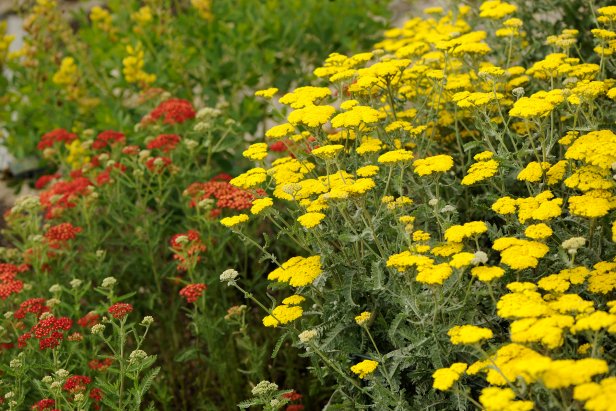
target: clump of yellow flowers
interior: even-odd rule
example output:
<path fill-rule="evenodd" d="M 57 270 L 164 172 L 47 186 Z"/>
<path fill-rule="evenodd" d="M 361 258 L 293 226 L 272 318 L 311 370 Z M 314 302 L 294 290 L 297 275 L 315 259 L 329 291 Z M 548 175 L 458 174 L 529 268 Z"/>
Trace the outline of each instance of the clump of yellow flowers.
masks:
<path fill-rule="evenodd" d="M 372 51 L 349 56 L 333 53 L 315 72 L 320 84 L 302 86 L 278 98 L 287 107 L 286 120 L 266 131 L 264 143 L 255 143 L 243 154 L 259 164 L 230 182 L 246 190 L 264 189 L 270 196 L 254 200 L 252 219 L 268 218 L 288 240 L 306 253 L 284 262 L 268 275 L 274 289 L 287 287 L 313 305 L 309 316 L 299 306 L 282 303 L 263 321 L 269 326 L 288 326 L 291 333 L 319 329 L 319 339 L 311 339 L 309 354 L 338 379 L 338 388 L 358 402 L 381 409 L 421 409 L 432 403 L 464 404 L 487 410 L 575 409 L 611 410 L 616 392 L 616 356 L 611 349 L 616 333 L 616 138 L 613 115 L 616 86 L 613 55 L 616 50 L 616 6 L 596 8 L 595 58 L 584 62 L 574 54 L 578 33 L 573 27 L 545 40 L 553 52 L 535 61 L 526 60 L 524 22 L 516 16 L 518 6 L 501 0 L 488 0 L 475 9 L 465 6 L 449 11 L 436 7 L 387 32 Z M 267 144 L 285 141 L 285 153 L 267 153 Z M 270 87 L 255 94 L 273 100 L 279 90 Z M 425 403 L 411 392 L 425 392 L 434 389 Z"/>

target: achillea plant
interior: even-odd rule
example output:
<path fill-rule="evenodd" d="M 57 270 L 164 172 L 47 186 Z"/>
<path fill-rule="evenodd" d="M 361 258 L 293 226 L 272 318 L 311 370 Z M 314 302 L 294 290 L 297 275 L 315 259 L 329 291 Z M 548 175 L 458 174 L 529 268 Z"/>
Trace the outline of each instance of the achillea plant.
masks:
<path fill-rule="evenodd" d="M 256 244 L 276 267 L 269 273 L 271 305 L 258 300 L 244 289 L 241 277 L 228 282 L 264 309 L 263 325 L 285 330 L 287 338 L 313 361 L 313 372 L 337 387 L 329 401 L 344 407 L 366 406 L 381 409 L 477 409 L 494 410 L 611 409 L 615 358 L 611 349 L 616 321 L 613 298 L 616 281 L 616 249 L 614 245 L 616 140 L 613 124 L 614 96 L 614 7 L 595 7 L 595 54 L 582 61 L 575 53 L 577 30 L 568 30 L 546 41 L 554 50 L 534 61 L 525 62 L 525 21 L 517 17 L 518 6 L 500 0 L 483 2 L 477 10 L 464 5 L 453 10 L 429 9 L 430 17 L 409 19 L 402 27 L 388 31 L 373 51 L 354 55 L 333 54 L 313 73 L 324 81 L 323 86 L 303 86 L 281 96 L 279 102 L 291 107 L 285 121 L 265 132 L 266 142 L 286 138 L 307 148 L 259 155 L 258 166 L 230 182 L 247 190 L 264 189 L 272 200 L 265 213 L 253 213 L 244 219 L 270 221 L 286 241 L 295 243 L 302 253 L 285 262 L 270 250 L 271 239 L 250 238 L 240 226 L 221 221 L 248 244 Z M 256 93 L 271 99 L 270 91 Z"/>

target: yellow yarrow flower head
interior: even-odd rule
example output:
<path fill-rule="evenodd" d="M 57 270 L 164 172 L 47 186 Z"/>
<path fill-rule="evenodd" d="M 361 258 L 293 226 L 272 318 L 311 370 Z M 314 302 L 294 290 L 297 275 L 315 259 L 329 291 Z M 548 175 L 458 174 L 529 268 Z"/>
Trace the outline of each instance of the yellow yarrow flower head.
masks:
<path fill-rule="evenodd" d="M 238 214 L 240 215 L 229 217 L 227 217 L 220 220 L 220 223 L 226 227 L 230 228 L 246 222 L 250 219 L 249 218 L 248 215 L 244 214 Z"/>
<path fill-rule="evenodd" d="M 247 150 L 243 151 L 242 155 L 246 158 L 255 161 L 262 160 L 267 157 L 267 143 L 256 143 L 249 146 Z"/>
<path fill-rule="evenodd" d="M 309 212 L 297 218 L 297 221 L 305 228 L 310 229 L 315 227 L 319 225 L 326 216 L 325 214 L 318 212 Z"/>
<path fill-rule="evenodd" d="M 359 363 L 351 367 L 351 371 L 357 375 L 358 375 L 360 379 L 364 379 L 367 376 L 373 373 L 376 369 L 379 363 L 373 360 L 364 360 Z"/>
<path fill-rule="evenodd" d="M 495 266 L 479 266 L 471 268 L 471 275 L 478 278 L 481 282 L 489 282 L 497 278 L 504 276 L 505 272 L 501 267 Z"/>
<path fill-rule="evenodd" d="M 450 389 L 459 379 L 467 368 L 467 364 L 463 363 L 454 363 L 449 367 L 445 368 L 441 368 L 435 371 L 432 376 L 434 380 L 433 384 L 433 388 L 438 390 L 445 391 Z"/>
<path fill-rule="evenodd" d="M 453 166 L 453 158 L 448 155 L 437 155 L 434 156 L 416 160 L 413 164 L 414 170 L 415 173 L 421 176 L 429 175 L 438 172 L 444 172 L 450 170 Z"/>
<path fill-rule="evenodd" d="M 366 324 L 370 321 L 372 317 L 372 313 L 370 312 L 364 311 L 366 312 L 363 312 L 359 315 L 355 317 L 355 321 L 358 325 L 362 326 Z"/>
<path fill-rule="evenodd" d="M 303 309 L 296 305 L 287 305 L 283 304 L 274 308 L 271 315 L 264 317 L 262 321 L 265 327 L 278 327 L 278 325 L 285 324 L 289 323 L 301 317 L 303 313 Z"/>
<path fill-rule="evenodd" d="M 259 90 L 255 92 L 255 96 L 262 97 L 269 99 L 270 99 L 279 91 L 278 88 L 274 87 L 270 88 Z"/>
<path fill-rule="evenodd" d="M 465 325 L 461 326 L 455 326 L 448 331 L 452 344 L 456 345 L 461 344 L 475 344 L 487 339 L 491 339 L 493 336 L 493 331 L 487 328 L 479 327 L 472 325 Z"/>
<path fill-rule="evenodd" d="M 311 284 L 321 273 L 321 256 L 302 257 L 298 256 L 290 259 L 281 265 L 280 267 L 269 273 L 268 280 L 281 282 L 285 282 L 294 287 L 299 287 Z"/>
<path fill-rule="evenodd" d="M 390 151 L 379 156 L 377 161 L 382 164 L 391 165 L 404 162 L 407 162 L 413 159 L 413 152 L 402 149 Z"/>
<path fill-rule="evenodd" d="M 483 389 L 479 399 L 482 406 L 484 407 L 485 411 L 501 411 L 505 410 L 526 411 L 532 411 L 534 408 L 534 403 L 531 401 L 527 401 L 515 400 L 516 395 L 511 388 L 488 387 Z"/>
<path fill-rule="evenodd" d="M 250 210 L 252 214 L 257 215 L 264 211 L 265 210 L 273 206 L 273 202 L 272 198 L 267 197 L 265 198 L 261 198 L 253 200 L 251 209 Z"/>
<path fill-rule="evenodd" d="M 329 160 L 333 159 L 339 153 L 344 149 L 344 146 L 339 144 L 334 144 L 332 145 L 325 145 L 317 148 L 311 151 L 311 155 L 312 154 L 317 157 L 322 159 Z"/>

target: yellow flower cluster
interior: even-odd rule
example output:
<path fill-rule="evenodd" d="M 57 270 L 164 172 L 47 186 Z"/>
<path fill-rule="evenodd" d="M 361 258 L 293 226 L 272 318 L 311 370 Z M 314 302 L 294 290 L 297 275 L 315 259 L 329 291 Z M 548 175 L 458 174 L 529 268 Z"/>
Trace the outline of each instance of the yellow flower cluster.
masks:
<path fill-rule="evenodd" d="M 268 280 L 288 283 L 289 284 L 294 287 L 301 287 L 311 284 L 321 273 L 321 256 L 302 257 L 298 256 L 292 258 L 285 262 L 280 267 L 269 273 Z"/>
<path fill-rule="evenodd" d="M 352 372 L 359 376 L 360 379 L 364 379 L 368 375 L 373 373 L 376 369 L 379 363 L 373 360 L 364 360 L 359 363 L 352 366 L 351 369 Z"/>
<path fill-rule="evenodd" d="M 144 57 L 144 52 L 142 49 L 140 44 L 134 47 L 129 44 L 126 48 L 127 56 L 123 60 L 123 73 L 125 78 L 128 83 L 138 83 L 140 87 L 145 88 L 156 80 L 156 76 L 153 74 L 149 74 L 143 70 L 145 64 Z"/>

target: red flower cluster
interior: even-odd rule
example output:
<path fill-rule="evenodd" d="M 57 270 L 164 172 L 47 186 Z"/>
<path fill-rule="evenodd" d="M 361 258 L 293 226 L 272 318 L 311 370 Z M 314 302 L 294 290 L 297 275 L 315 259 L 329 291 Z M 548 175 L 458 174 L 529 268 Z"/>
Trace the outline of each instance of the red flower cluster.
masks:
<path fill-rule="evenodd" d="M 131 304 L 125 303 L 117 303 L 108 308 L 108 312 L 115 318 L 118 319 L 122 319 L 128 314 L 133 311 L 133 307 Z"/>
<path fill-rule="evenodd" d="M 89 397 L 97 403 L 102 400 L 103 396 L 102 391 L 100 388 L 93 388 L 90 392 Z M 97 410 L 101 407 L 97 404 L 93 405 Z"/>
<path fill-rule="evenodd" d="M 49 308 L 45 304 L 46 300 L 43 298 L 33 298 L 25 301 L 21 303 L 19 309 L 14 312 L 13 316 L 17 319 L 21 319 L 25 318 L 26 314 L 29 313 L 35 314 L 36 318 L 40 317 L 40 315 L 46 312 L 49 312 Z"/>
<path fill-rule="evenodd" d="M 227 175 L 220 175 L 205 183 L 193 183 L 184 191 L 184 195 L 191 197 L 190 207 L 195 207 L 201 200 L 212 198 L 216 199 L 216 208 L 212 210 L 211 217 L 214 218 L 221 214 L 223 209 L 240 210 L 248 209 L 252 206 L 252 202 L 257 196 L 261 197 L 266 195 L 265 191 L 261 189 L 257 189 L 254 194 L 250 192 L 231 185 L 228 181 L 231 177 Z"/>
<path fill-rule="evenodd" d="M 110 357 L 105 359 L 101 360 L 94 359 L 88 362 L 88 367 L 93 370 L 98 371 L 104 371 L 112 365 L 113 361 Z"/>
<path fill-rule="evenodd" d="M 272 143 L 269 148 L 271 152 L 284 152 L 288 151 L 288 147 L 286 142 L 284 141 L 277 141 L 273 143 Z"/>
<path fill-rule="evenodd" d="M 41 400 L 31 407 L 32 410 L 41 411 L 53 411 L 53 410 L 55 406 L 55 400 L 51 399 L 43 399 Z"/>
<path fill-rule="evenodd" d="M 56 143 L 69 143 L 76 139 L 77 139 L 77 134 L 71 133 L 64 129 L 55 129 L 43 135 L 37 146 L 38 149 L 41 150 L 52 147 Z"/>
<path fill-rule="evenodd" d="M 113 169 L 120 170 L 120 172 L 123 172 L 128 168 L 122 164 L 118 163 L 116 163 L 112 166 L 110 166 L 106 168 L 102 171 L 96 176 L 96 185 L 101 186 L 110 182 L 111 182 L 111 172 Z"/>
<path fill-rule="evenodd" d="M 61 177 L 60 173 L 57 173 L 49 175 L 44 175 L 38 178 L 36 182 L 35 183 L 35 188 L 38 189 L 43 189 L 50 183 L 54 180 L 58 179 Z"/>
<path fill-rule="evenodd" d="M 146 162 L 146 166 L 150 171 L 160 173 L 172 163 L 171 159 L 167 157 L 150 157 Z M 156 164 L 157 160 L 159 160 L 160 164 L 161 165 Z"/>
<path fill-rule="evenodd" d="M 195 265 L 201 258 L 198 254 L 206 250 L 206 246 L 202 243 L 201 238 L 198 232 L 194 230 L 189 230 L 185 233 L 176 234 L 170 239 L 170 244 L 174 254 L 173 258 L 179 261 L 178 270 L 186 270 L 190 267 Z M 177 242 L 182 237 L 188 238 L 186 242 Z"/>
<path fill-rule="evenodd" d="M 100 315 L 94 312 L 90 312 L 78 320 L 77 321 L 78 325 L 85 328 L 90 328 L 99 323 L 100 317 Z"/>
<path fill-rule="evenodd" d="M 196 114 L 195 110 L 190 102 L 187 100 L 175 98 L 171 98 L 161 103 L 141 121 L 146 124 L 154 122 L 162 118 L 163 124 L 171 124 L 182 123 L 188 120 L 195 118 Z"/>
<path fill-rule="evenodd" d="M 81 392 L 87 390 L 87 385 L 91 383 L 91 378 L 86 376 L 79 375 L 75 375 L 67 378 L 63 386 L 63 390 L 67 391 L 73 394 Z"/>
<path fill-rule="evenodd" d="M 291 391 L 293 392 L 287 393 L 282 395 L 282 397 L 288 399 L 290 402 L 301 401 L 301 400 L 303 396 L 295 391 Z M 303 411 L 304 409 L 304 405 L 298 404 L 293 404 L 287 406 L 285 411 Z"/>
<path fill-rule="evenodd" d="M 95 140 L 92 144 L 92 148 L 96 150 L 101 150 L 107 147 L 111 147 L 117 144 L 124 144 L 126 139 L 123 133 L 111 130 L 107 130 L 102 132 L 98 134 Z"/>
<path fill-rule="evenodd" d="M 174 149 L 180 141 L 181 137 L 177 135 L 173 134 L 161 134 L 156 137 L 152 140 L 148 142 L 147 147 L 149 149 L 159 149 L 166 153 Z"/>
<path fill-rule="evenodd" d="M 185 298 L 188 303 L 194 303 L 203 295 L 203 291 L 207 289 L 206 285 L 202 283 L 198 283 L 196 284 L 190 284 L 186 286 L 179 291 L 179 295 Z"/>
<path fill-rule="evenodd" d="M 48 240 L 51 244 L 56 244 L 65 242 L 74 239 L 78 233 L 82 232 L 82 228 L 73 225 L 69 222 L 65 222 L 51 227 L 46 231 L 44 235 Z"/>
<path fill-rule="evenodd" d="M 59 216 L 64 209 L 72 208 L 76 206 L 76 200 L 90 193 L 90 187 L 92 184 L 88 178 L 78 176 L 68 181 L 59 181 L 55 183 L 46 191 L 40 194 L 40 201 L 47 211 L 45 217 L 49 219 Z"/>
<path fill-rule="evenodd" d="M 67 317 L 62 317 L 58 318 L 51 316 L 40 321 L 32 327 L 31 332 L 39 341 L 39 348 L 42 350 L 57 347 L 64 338 L 63 332 L 69 330 L 72 326 L 72 320 Z"/>
<path fill-rule="evenodd" d="M 13 264 L 5 263 L 0 263 L 0 299 L 5 300 L 13 294 L 19 293 L 23 288 L 23 282 L 15 279 L 16 275 L 19 273 L 27 270 L 29 266 L 25 265 L 17 266 Z"/>

